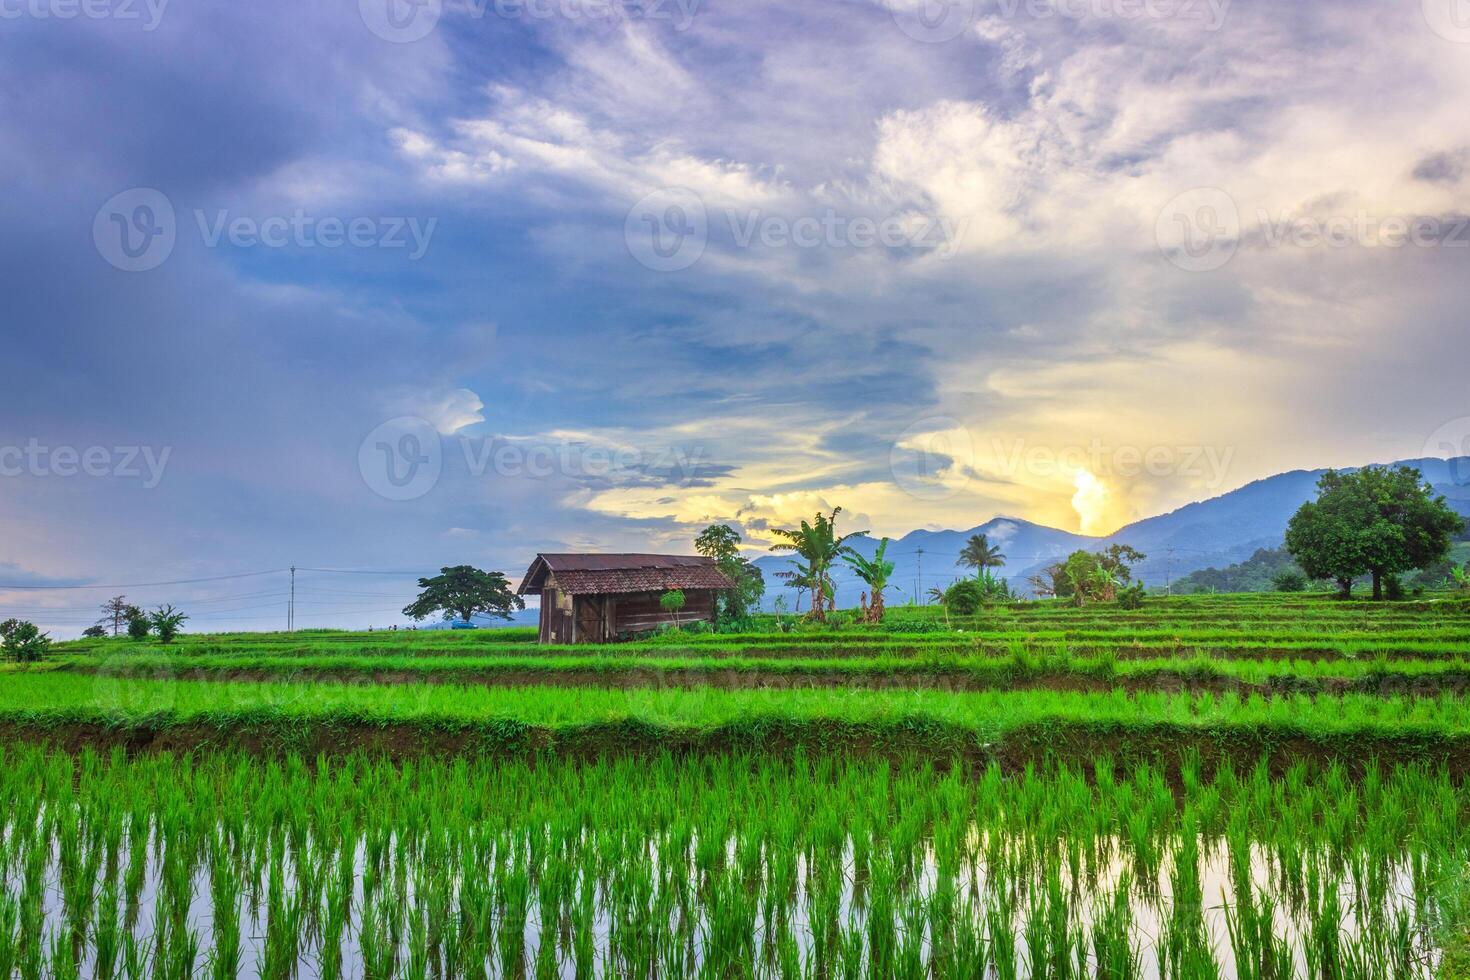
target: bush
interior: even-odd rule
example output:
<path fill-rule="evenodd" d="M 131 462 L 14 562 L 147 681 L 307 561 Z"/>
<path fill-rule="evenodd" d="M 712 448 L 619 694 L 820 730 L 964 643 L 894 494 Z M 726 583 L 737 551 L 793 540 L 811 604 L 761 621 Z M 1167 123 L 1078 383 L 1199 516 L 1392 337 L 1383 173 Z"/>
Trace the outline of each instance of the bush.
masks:
<path fill-rule="evenodd" d="M 1402 582 L 1397 575 L 1389 575 L 1384 578 L 1385 597 L 1390 601 L 1403 601 L 1406 597 L 1406 591 Z"/>
<path fill-rule="evenodd" d="M 1282 593 L 1300 593 L 1307 591 L 1308 583 L 1305 574 L 1294 570 L 1286 570 L 1277 574 L 1272 581 L 1276 591 Z"/>
<path fill-rule="evenodd" d="M 136 642 L 145 639 L 152 633 L 152 625 L 148 617 L 141 612 L 135 610 L 138 614 L 129 616 L 127 627 L 128 636 Z"/>
<path fill-rule="evenodd" d="M 948 610 L 955 615 L 964 616 L 972 615 L 980 609 L 986 598 L 983 586 L 977 579 L 960 579 L 946 589 L 943 595 L 943 603 Z"/>
<path fill-rule="evenodd" d="M 20 663 L 32 663 L 41 660 L 50 647 L 50 638 L 33 624 L 11 619 L 0 625 L 0 647 L 9 658 Z"/>
<path fill-rule="evenodd" d="M 104 638 L 108 635 L 106 629 L 100 625 L 93 625 L 83 631 L 83 637 L 93 639 Z"/>
<path fill-rule="evenodd" d="M 1146 592 L 1143 583 L 1136 583 L 1132 586 L 1121 590 L 1117 593 L 1117 602 L 1120 607 L 1127 610 L 1134 610 L 1142 608 Z"/>
<path fill-rule="evenodd" d="M 884 621 L 880 628 L 882 632 L 898 634 L 924 634 L 948 632 L 948 628 L 943 621 L 936 619 L 890 619 Z"/>

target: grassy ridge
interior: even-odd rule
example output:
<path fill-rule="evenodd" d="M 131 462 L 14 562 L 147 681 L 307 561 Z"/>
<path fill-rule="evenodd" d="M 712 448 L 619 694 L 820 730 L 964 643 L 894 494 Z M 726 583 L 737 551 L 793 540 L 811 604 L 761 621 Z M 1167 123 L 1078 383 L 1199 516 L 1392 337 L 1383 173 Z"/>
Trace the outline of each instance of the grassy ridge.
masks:
<path fill-rule="evenodd" d="M 204 679 L 362 680 L 391 683 L 551 684 L 644 686 L 695 685 L 729 686 L 792 685 L 936 686 L 974 688 L 1080 684 L 1137 688 L 1188 686 L 1278 692 L 1442 693 L 1470 691 L 1470 657 L 1399 659 L 1382 656 L 1359 659 L 1223 659 L 1204 655 L 1119 659 L 1114 655 L 1074 656 L 1065 650 L 1017 648 L 1008 655 L 913 651 L 907 655 L 750 657 L 738 655 L 705 657 L 665 652 L 665 656 L 629 655 L 616 652 L 549 653 L 544 655 L 436 656 L 317 654 L 311 656 L 168 654 L 145 653 L 105 660 L 75 656 L 43 665 L 39 670 L 125 677 Z"/>
<path fill-rule="evenodd" d="M 1031 691 L 949 693 L 915 690 L 644 690 L 362 685 L 154 681 L 50 675 L 12 676 L 0 691 L 0 724 L 12 735 L 73 737 L 79 728 L 102 741 L 163 739 L 162 745 L 228 745 L 241 741 L 308 752 L 360 747 L 414 753 L 429 750 L 521 752 L 544 748 L 593 753 L 609 750 L 710 749 L 808 744 L 836 749 L 869 747 L 1041 758 L 1053 753 L 1076 758 L 1114 750 L 1127 755 L 1201 747 L 1212 755 L 1315 754 L 1361 762 L 1370 754 L 1400 760 L 1447 761 L 1459 772 L 1470 762 L 1470 700 L 1461 697 L 1407 698 L 1356 695 L 1282 698 Z"/>

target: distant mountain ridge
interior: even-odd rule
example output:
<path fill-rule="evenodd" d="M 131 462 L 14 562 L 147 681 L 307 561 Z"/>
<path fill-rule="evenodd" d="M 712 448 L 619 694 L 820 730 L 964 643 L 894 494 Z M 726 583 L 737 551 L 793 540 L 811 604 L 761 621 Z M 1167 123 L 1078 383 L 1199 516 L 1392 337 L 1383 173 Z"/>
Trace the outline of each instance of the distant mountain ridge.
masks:
<path fill-rule="evenodd" d="M 997 517 L 967 530 L 915 530 L 891 541 L 887 555 L 895 564 L 893 586 L 887 596 L 890 604 L 901 604 L 935 586 L 946 586 L 957 578 L 975 573 L 955 563 L 969 536 L 983 533 L 1006 554 L 1006 563 L 999 571 L 1019 592 L 1028 593 L 1026 579 L 1077 549 L 1096 550 L 1114 543 L 1125 543 L 1149 556 L 1135 568 L 1135 576 L 1149 585 L 1162 585 L 1198 569 L 1225 566 L 1248 559 L 1258 548 L 1281 546 L 1288 521 L 1303 503 L 1315 497 L 1316 485 L 1325 469 L 1291 471 L 1258 480 L 1224 494 L 1135 522 L 1106 537 L 1093 537 L 1055 529 L 1014 517 Z M 1450 460 L 1434 458 L 1403 460 L 1388 465 L 1414 465 L 1453 508 L 1470 520 L 1470 456 Z M 790 568 L 790 558 L 778 553 L 755 559 L 767 582 L 763 608 L 770 609 L 777 594 L 787 596 L 787 609 L 796 609 L 796 593 L 781 582 L 776 574 Z M 843 563 L 834 573 L 838 604 L 854 607 L 865 587 Z M 854 541 L 856 550 L 869 557 L 877 548 L 876 538 Z"/>

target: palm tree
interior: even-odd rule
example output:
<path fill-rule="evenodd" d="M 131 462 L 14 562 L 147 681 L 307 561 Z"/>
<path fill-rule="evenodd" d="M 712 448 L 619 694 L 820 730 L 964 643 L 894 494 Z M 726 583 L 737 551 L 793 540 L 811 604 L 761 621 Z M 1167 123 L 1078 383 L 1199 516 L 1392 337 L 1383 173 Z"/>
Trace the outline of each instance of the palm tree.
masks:
<path fill-rule="evenodd" d="M 990 545 L 985 534 L 971 535 L 960 554 L 956 564 L 969 568 L 973 568 L 982 573 L 987 569 L 1000 567 L 1004 565 L 1007 556 L 1000 552 L 999 547 Z"/>
<path fill-rule="evenodd" d="M 851 539 L 867 535 L 868 531 L 860 531 L 838 536 L 835 531 L 836 518 L 841 512 L 841 507 L 835 507 L 830 516 L 817 512 L 813 522 L 801 521 L 799 529 L 773 529 L 772 533 L 782 540 L 771 547 L 771 551 L 793 551 L 803 559 L 805 563 L 793 562 L 794 572 L 787 573 L 788 581 L 810 589 L 812 597 L 811 618 L 824 623 L 828 600 L 836 593 L 830 575 L 832 563 L 840 557 L 851 552 L 851 547 L 845 543 Z"/>
<path fill-rule="evenodd" d="M 855 552 L 844 555 L 843 559 L 854 571 L 858 578 L 869 586 L 871 593 L 871 604 L 868 610 L 868 621 L 874 623 L 882 622 L 884 610 L 883 590 L 887 587 L 895 567 L 895 563 L 884 558 L 889 539 L 885 537 L 881 541 L 872 559 L 865 558 Z"/>

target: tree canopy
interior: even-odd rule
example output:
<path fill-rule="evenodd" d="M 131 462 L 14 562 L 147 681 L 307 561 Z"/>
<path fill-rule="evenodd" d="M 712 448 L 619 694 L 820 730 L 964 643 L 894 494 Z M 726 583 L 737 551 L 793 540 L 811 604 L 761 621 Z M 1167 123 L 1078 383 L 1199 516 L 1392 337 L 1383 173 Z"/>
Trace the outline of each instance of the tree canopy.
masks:
<path fill-rule="evenodd" d="M 440 611 L 446 620 L 458 619 L 467 623 L 475 613 L 510 620 L 513 610 L 525 608 L 523 599 L 513 593 L 504 573 L 483 571 L 468 565 L 441 568 L 441 575 L 419 579 L 420 596 L 403 610 L 404 615 L 416 620 L 423 620 Z"/>
<path fill-rule="evenodd" d="M 721 592 L 717 604 L 717 620 L 727 621 L 744 619 L 759 602 L 764 593 L 764 578 L 759 568 L 738 553 L 742 537 L 727 524 L 708 526 L 695 540 L 695 549 L 700 555 L 714 559 L 718 568 L 735 584 L 735 588 Z"/>
<path fill-rule="evenodd" d="M 811 617 L 818 621 L 825 621 L 827 602 L 834 597 L 835 591 L 830 574 L 832 565 L 839 557 L 852 552 L 848 540 L 868 535 L 866 530 L 839 536 L 835 530 L 837 518 L 843 508 L 835 507 L 829 516 L 818 512 L 812 522 L 802 520 L 799 529 L 773 529 L 772 533 L 780 539 L 770 550 L 795 552 L 803 561 L 793 561 L 793 572 L 785 574 L 789 582 L 810 589 L 812 597 Z"/>
<path fill-rule="evenodd" d="M 977 534 L 970 537 L 961 551 L 956 563 L 961 566 L 975 569 L 979 572 L 1004 565 L 1006 557 L 1000 550 L 998 546 L 989 544 L 986 534 Z"/>
<path fill-rule="evenodd" d="M 1329 470 L 1318 480 L 1318 498 L 1303 505 L 1292 518 L 1286 533 L 1286 546 L 1308 577 L 1334 579 L 1345 597 L 1351 594 L 1353 579 L 1365 574 L 1372 576 L 1374 599 L 1382 599 L 1385 578 L 1439 561 L 1448 553 L 1453 538 L 1464 529 L 1464 521 L 1424 481 L 1421 472 L 1411 466 L 1369 467 L 1350 472 Z"/>

